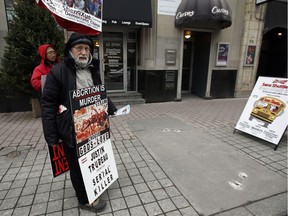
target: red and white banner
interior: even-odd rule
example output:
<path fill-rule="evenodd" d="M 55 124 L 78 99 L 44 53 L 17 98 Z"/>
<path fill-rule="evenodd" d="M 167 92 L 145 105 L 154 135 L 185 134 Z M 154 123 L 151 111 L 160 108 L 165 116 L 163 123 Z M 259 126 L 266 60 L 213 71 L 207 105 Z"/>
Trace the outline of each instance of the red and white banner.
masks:
<path fill-rule="evenodd" d="M 97 34 L 102 31 L 102 11 L 103 5 L 102 0 L 92 0 L 88 1 L 80 0 L 36 0 L 37 4 L 41 7 L 46 9 L 50 11 L 54 17 L 57 23 L 68 31 L 72 31 L 87 34 L 93 35 Z"/>

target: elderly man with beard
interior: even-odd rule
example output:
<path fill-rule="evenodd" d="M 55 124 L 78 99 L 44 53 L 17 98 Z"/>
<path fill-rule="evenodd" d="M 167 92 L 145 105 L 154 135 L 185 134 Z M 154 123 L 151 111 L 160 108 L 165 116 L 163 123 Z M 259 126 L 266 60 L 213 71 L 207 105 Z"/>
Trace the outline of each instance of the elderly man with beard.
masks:
<path fill-rule="evenodd" d="M 99 61 L 92 59 L 93 49 L 93 42 L 90 36 L 77 33 L 73 33 L 65 45 L 64 54 L 64 60 L 52 68 L 51 72 L 48 74 L 42 96 L 41 101 L 42 117 L 42 121 L 45 139 L 48 145 L 57 145 L 61 139 L 64 143 L 64 148 L 69 165 L 71 181 L 76 193 L 79 205 L 80 208 L 95 212 L 101 211 L 106 205 L 106 201 L 102 200 L 99 198 L 91 204 L 88 203 L 88 198 L 86 192 L 77 157 L 75 136 L 74 135 L 73 122 L 69 100 L 69 91 L 93 86 L 101 83 L 99 71 Z M 118 110 L 108 98 L 108 114 L 112 115 Z M 62 107 L 61 112 L 59 112 L 59 107 Z"/>

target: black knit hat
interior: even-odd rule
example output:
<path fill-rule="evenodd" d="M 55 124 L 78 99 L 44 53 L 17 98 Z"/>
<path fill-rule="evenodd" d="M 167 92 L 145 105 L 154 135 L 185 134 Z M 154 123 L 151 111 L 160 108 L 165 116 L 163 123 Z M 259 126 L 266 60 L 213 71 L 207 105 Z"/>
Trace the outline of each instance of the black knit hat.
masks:
<path fill-rule="evenodd" d="M 91 54 L 93 54 L 93 42 L 92 38 L 88 35 L 83 34 L 79 33 L 73 33 L 70 37 L 67 43 L 65 44 L 64 53 L 65 56 L 68 56 L 69 52 L 70 49 L 77 44 L 85 44 L 89 45 Z"/>

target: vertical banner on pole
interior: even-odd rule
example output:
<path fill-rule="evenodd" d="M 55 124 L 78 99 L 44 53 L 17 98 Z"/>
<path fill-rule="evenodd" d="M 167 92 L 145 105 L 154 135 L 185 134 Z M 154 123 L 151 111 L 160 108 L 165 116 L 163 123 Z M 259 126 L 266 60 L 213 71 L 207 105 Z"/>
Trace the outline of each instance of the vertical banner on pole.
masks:
<path fill-rule="evenodd" d="M 288 78 L 259 77 L 250 96 L 237 124 L 235 128 L 242 131 L 272 143 L 278 145 L 279 142 L 287 126 L 288 122 L 288 112 L 287 108 L 288 102 Z"/>
<path fill-rule="evenodd" d="M 106 85 L 98 85 L 96 86 L 70 91 L 70 99 L 73 117 L 75 133 L 77 154 L 89 202 L 90 204 L 96 199 L 118 178 L 118 174 L 110 138 L 110 128 L 108 114 L 108 101 L 106 93 Z"/>

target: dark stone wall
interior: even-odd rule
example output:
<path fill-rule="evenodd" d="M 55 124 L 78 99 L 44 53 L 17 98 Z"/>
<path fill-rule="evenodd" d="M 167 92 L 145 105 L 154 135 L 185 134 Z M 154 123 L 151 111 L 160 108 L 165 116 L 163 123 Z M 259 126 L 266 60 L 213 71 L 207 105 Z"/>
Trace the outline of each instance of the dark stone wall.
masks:
<path fill-rule="evenodd" d="M 211 85 L 210 94 L 212 98 L 233 98 L 234 96 L 235 85 L 236 81 L 236 77 L 237 71 L 235 70 L 213 70 L 212 72 L 212 76 Z"/>
<path fill-rule="evenodd" d="M 32 107 L 30 103 L 30 98 L 26 97 L 22 96 L 24 97 L 18 96 L 20 97 L 0 97 L 0 113 L 15 112 L 20 112 L 31 111 L 32 109 Z"/>
<path fill-rule="evenodd" d="M 177 81 L 178 71 L 174 70 L 161 70 L 153 71 L 139 70 L 138 73 L 138 90 L 141 94 L 142 92 L 143 97 L 146 101 L 146 103 L 159 102 L 164 102 L 171 101 L 175 100 L 177 91 Z"/>

